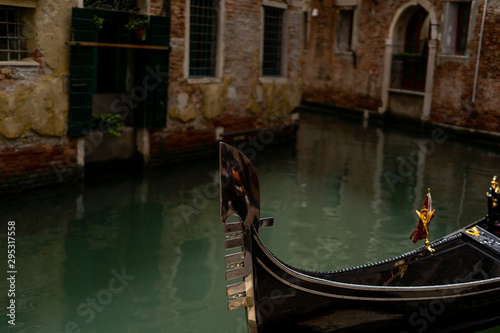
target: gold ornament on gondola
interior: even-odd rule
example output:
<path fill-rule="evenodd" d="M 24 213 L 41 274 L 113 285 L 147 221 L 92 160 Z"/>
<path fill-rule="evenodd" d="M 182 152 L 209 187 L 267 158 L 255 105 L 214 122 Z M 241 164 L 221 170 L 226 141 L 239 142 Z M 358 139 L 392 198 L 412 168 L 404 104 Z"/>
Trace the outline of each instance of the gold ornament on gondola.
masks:
<path fill-rule="evenodd" d="M 431 220 L 434 216 L 435 210 L 432 209 L 432 199 L 430 193 L 430 189 L 428 189 L 428 193 L 425 200 L 421 211 L 419 213 L 418 209 L 416 212 L 419 217 L 418 227 L 414 230 L 410 237 L 415 244 L 417 241 L 425 238 L 425 246 L 427 250 L 431 253 L 435 251 L 430 245 L 428 238 L 430 237 L 429 229 L 429 225 Z"/>

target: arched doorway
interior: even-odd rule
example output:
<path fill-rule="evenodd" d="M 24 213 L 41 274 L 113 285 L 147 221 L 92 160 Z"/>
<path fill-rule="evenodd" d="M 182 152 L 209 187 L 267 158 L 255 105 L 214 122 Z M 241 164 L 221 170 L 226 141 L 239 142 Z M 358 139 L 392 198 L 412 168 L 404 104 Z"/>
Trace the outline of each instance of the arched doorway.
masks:
<path fill-rule="evenodd" d="M 382 94 L 382 106 L 378 112 L 383 113 L 389 110 L 394 113 L 414 117 L 419 117 L 425 121 L 429 118 L 432 93 L 432 81 L 437 38 L 437 20 L 433 5 L 425 0 L 415 0 L 407 3 L 397 10 L 391 23 L 389 31 L 389 36 L 386 40 L 386 45 Z"/>
<path fill-rule="evenodd" d="M 391 72 L 391 80 L 390 87 L 394 89 L 399 89 L 417 91 L 425 91 L 425 84 L 428 54 L 429 28 L 429 15 L 422 7 L 418 7 L 411 15 L 406 23 L 404 38 L 404 43 L 403 52 L 394 53 L 392 57 Z"/>

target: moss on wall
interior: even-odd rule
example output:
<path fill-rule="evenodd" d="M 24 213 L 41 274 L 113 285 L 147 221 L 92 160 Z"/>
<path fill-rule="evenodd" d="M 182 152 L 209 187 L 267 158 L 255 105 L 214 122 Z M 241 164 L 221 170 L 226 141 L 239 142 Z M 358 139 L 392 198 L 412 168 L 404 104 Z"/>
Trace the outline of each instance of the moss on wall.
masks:
<path fill-rule="evenodd" d="M 295 109 L 300 106 L 300 104 L 302 93 L 302 84 L 300 80 L 296 82 L 289 82 L 281 84 L 273 83 L 267 83 L 263 85 L 266 100 L 265 104 L 269 121 L 288 115 Z"/>
<path fill-rule="evenodd" d="M 228 103 L 228 89 L 232 81 L 232 77 L 228 76 L 224 80 L 223 82 L 214 84 L 201 85 L 200 88 L 202 95 L 203 110 L 203 114 L 206 119 L 212 119 L 216 118 L 221 115 L 224 110 L 226 110 Z"/>

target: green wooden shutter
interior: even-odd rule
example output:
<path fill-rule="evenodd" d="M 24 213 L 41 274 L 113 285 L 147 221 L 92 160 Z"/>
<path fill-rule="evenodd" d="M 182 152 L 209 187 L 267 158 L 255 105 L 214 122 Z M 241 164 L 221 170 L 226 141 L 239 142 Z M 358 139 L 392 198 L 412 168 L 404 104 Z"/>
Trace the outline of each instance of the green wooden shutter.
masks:
<path fill-rule="evenodd" d="M 95 86 L 94 75 L 96 56 L 96 51 L 95 47 L 81 46 L 71 46 L 70 84 L 69 103 L 69 121 L 68 135 L 73 136 L 79 136 L 84 135 L 91 131 L 92 107 L 93 94 Z M 97 34 L 94 28 L 94 10 L 81 8 L 72 8 L 72 37 L 74 41 L 78 41 L 93 42 L 97 41 Z"/>
<path fill-rule="evenodd" d="M 147 50 L 146 55 L 145 64 L 150 67 L 145 74 L 155 78 L 157 85 L 154 89 L 147 90 L 147 96 L 145 106 L 145 126 L 150 129 L 166 127 L 168 94 L 168 83 L 169 61 L 170 50 Z M 170 16 L 150 16 L 149 39 L 149 44 L 155 46 L 169 46 L 170 36 Z"/>

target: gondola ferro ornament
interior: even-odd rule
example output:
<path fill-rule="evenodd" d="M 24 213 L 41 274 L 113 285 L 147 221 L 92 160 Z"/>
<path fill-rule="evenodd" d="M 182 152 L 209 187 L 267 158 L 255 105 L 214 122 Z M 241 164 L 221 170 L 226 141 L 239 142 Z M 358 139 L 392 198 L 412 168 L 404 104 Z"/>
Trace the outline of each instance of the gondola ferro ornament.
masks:
<path fill-rule="evenodd" d="M 429 189 L 421 211 L 416 210 L 417 215 L 419 216 L 419 220 L 417 228 L 413 232 L 410 236 L 410 240 L 412 237 L 415 244 L 417 241 L 425 238 L 425 246 L 427 250 L 432 253 L 436 250 L 430 247 L 429 236 L 430 238 L 429 225 L 431 220 L 434 216 L 435 210 L 432 209 L 432 197 L 431 199 L 430 189 Z"/>

